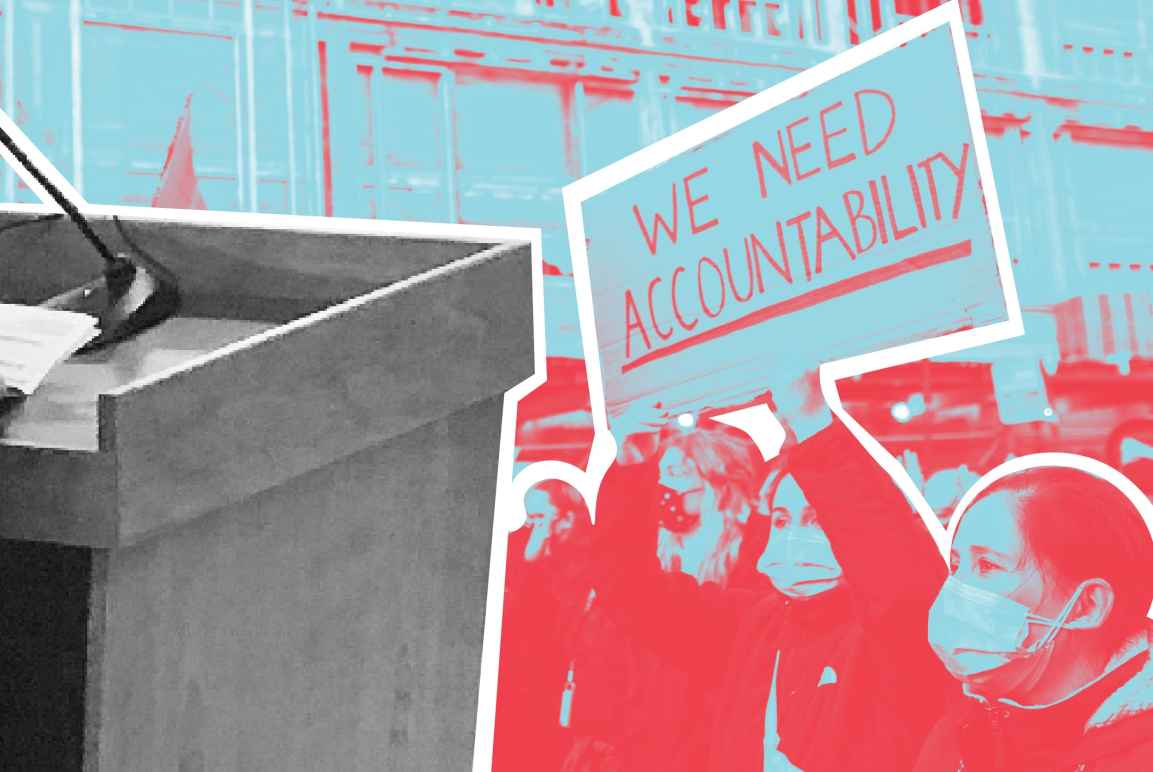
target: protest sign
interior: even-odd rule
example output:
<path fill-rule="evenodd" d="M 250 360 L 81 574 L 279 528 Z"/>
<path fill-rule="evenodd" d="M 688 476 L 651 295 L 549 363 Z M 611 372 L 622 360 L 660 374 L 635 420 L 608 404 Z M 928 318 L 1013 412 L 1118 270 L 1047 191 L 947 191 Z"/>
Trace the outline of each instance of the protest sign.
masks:
<path fill-rule="evenodd" d="M 777 374 L 1010 320 L 1008 257 L 995 244 L 985 196 L 988 160 L 956 20 L 894 35 L 885 50 L 856 63 L 830 62 L 754 97 L 667 140 L 663 153 L 655 146 L 573 184 L 565 193 L 578 290 L 585 327 L 586 356 L 595 359 L 606 410 L 614 416 L 635 400 L 660 401 L 670 410 L 686 411 L 737 404 L 764 390 Z"/>

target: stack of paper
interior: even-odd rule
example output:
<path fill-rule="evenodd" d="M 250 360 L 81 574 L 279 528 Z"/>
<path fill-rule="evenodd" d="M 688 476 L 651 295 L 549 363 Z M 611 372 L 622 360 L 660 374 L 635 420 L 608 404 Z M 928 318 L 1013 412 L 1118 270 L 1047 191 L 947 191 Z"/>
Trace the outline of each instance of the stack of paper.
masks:
<path fill-rule="evenodd" d="M 21 305 L 0 303 L 0 386 L 6 396 L 31 395 L 52 369 L 98 335 L 97 320 L 86 314 Z"/>

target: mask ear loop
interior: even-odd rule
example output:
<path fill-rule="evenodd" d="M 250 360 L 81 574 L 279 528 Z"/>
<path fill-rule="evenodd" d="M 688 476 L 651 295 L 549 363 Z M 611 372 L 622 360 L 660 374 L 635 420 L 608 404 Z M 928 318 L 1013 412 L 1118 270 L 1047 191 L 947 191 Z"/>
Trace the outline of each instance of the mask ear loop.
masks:
<path fill-rule="evenodd" d="M 1024 655 L 1031 655 L 1051 644 L 1060 630 L 1064 628 L 1072 611 L 1085 588 L 1086 582 L 1081 582 L 1073 594 L 1061 610 L 1056 619 L 1052 620 L 1030 614 L 1027 618 L 1029 622 L 1049 625 L 1049 629 L 1044 636 L 1022 653 Z"/>

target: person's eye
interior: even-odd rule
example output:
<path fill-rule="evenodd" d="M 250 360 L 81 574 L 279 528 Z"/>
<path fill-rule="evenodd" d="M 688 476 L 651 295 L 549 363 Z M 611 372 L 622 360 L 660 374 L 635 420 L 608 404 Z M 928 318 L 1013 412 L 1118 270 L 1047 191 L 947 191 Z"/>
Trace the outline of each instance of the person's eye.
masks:
<path fill-rule="evenodd" d="M 782 514 L 773 516 L 773 527 L 776 529 L 782 529 L 787 527 L 790 523 L 790 517 L 787 515 Z"/>
<path fill-rule="evenodd" d="M 958 555 L 954 552 L 950 554 L 949 567 L 949 574 L 952 575 L 956 574 L 960 563 Z"/>
<path fill-rule="evenodd" d="M 976 562 L 976 570 L 977 574 L 983 576 L 993 572 L 1003 570 L 1001 566 L 985 558 L 979 558 Z"/>

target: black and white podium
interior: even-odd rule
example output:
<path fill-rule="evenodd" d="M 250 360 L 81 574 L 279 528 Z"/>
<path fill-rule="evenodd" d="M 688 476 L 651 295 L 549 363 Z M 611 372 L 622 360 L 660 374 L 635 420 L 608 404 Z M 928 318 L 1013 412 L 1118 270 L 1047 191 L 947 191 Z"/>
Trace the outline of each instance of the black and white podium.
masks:
<path fill-rule="evenodd" d="M 132 239 L 179 275 L 186 302 L 180 316 L 109 349 L 75 358 L 57 369 L 35 395 L 0 420 L 0 639 L 0 768 L 109 770 L 456 770 L 468 768 L 472 752 L 503 393 L 533 372 L 530 246 L 522 242 L 494 243 L 408 236 L 350 220 L 338 234 L 332 221 L 287 217 L 275 227 L 242 227 L 240 218 L 221 214 L 218 221 L 143 210 L 121 221 Z M 99 265 L 70 221 L 29 222 L 0 232 L 0 299 L 32 303 L 94 276 Z M 49 210 L 0 210 L 0 229 Z M 123 243 L 108 217 L 94 216 L 93 224 L 111 245 Z"/>

